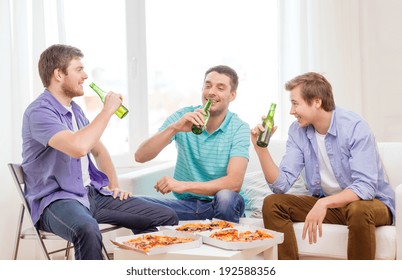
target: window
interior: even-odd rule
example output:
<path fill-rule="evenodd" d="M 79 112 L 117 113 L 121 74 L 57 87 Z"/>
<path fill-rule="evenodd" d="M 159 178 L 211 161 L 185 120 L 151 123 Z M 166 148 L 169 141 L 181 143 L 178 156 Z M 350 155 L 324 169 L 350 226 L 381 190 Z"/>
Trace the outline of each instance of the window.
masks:
<path fill-rule="evenodd" d="M 222 0 L 218 1 L 210 0 L 197 1 L 175 0 L 166 1 L 162 0 L 146 0 L 146 20 L 148 87 L 149 130 L 151 134 L 156 132 L 166 118 L 179 108 L 190 105 L 197 105 L 201 103 L 201 93 L 204 75 L 207 69 L 218 64 L 225 64 L 235 69 L 239 76 L 239 85 L 236 100 L 232 102 L 229 109 L 237 114 L 252 127 L 261 120 L 261 116 L 267 114 L 271 102 L 278 102 L 277 25 L 277 1 L 255 0 L 248 1 L 234 0 Z M 175 154 L 174 147 L 170 147 L 170 152 L 166 156 L 172 158 Z"/>
<path fill-rule="evenodd" d="M 197 1 L 175 0 L 125 0 L 100 0 L 94 1 L 70 0 L 64 2 L 64 11 L 66 43 L 79 47 L 84 53 L 85 70 L 89 76 L 88 85 L 92 80 L 105 90 L 112 90 L 124 94 L 124 103 L 131 111 L 124 120 L 113 117 L 102 138 L 115 160 L 118 155 L 126 155 L 129 164 L 133 164 L 132 156 L 140 142 L 156 132 L 167 116 L 183 106 L 200 104 L 204 73 L 209 67 L 221 64 L 225 64 L 235 69 L 239 76 L 239 85 L 237 99 L 230 105 L 230 110 L 236 113 L 251 126 L 255 125 L 268 110 L 271 102 L 278 102 L 277 68 L 277 1 L 255 0 L 246 1 L 236 0 L 201 0 Z M 102 105 L 98 97 L 87 87 L 85 96 L 80 101 L 90 120 L 100 111 Z M 159 158 L 174 158 L 174 153 L 163 153 Z"/>
<path fill-rule="evenodd" d="M 116 0 L 112 1 L 108 0 L 87 1 L 79 0 L 69 0 L 64 2 L 64 19 L 66 38 L 66 43 L 78 47 L 84 54 L 83 61 L 88 78 L 84 86 L 85 94 L 81 99 L 77 101 L 83 108 L 88 118 L 91 120 L 98 114 L 103 106 L 99 98 L 88 85 L 94 81 L 99 87 L 106 91 L 112 90 L 119 93 L 123 94 L 124 103 L 128 108 L 129 101 L 127 85 L 126 29 L 125 6 L 125 0 Z M 107 147 L 109 151 L 112 155 L 129 154 L 129 117 L 120 119 L 116 116 L 112 116 L 109 124 L 102 137 L 102 141 Z"/>
<path fill-rule="evenodd" d="M 177 0 L 146 0 L 148 91 L 149 113 L 149 124 L 150 132 L 154 133 L 162 124 L 165 118 L 180 107 L 201 104 L 201 92 L 205 70 L 219 64 L 225 64 L 235 69 L 239 76 L 239 85 L 237 98 L 231 105 L 230 109 L 251 125 L 255 125 L 263 114 L 267 114 L 271 102 L 277 102 L 277 82 L 278 78 L 277 49 L 277 1 L 255 0 L 248 1 L 234 0 L 222 0 L 218 1 L 210 0 L 195 1 Z"/>

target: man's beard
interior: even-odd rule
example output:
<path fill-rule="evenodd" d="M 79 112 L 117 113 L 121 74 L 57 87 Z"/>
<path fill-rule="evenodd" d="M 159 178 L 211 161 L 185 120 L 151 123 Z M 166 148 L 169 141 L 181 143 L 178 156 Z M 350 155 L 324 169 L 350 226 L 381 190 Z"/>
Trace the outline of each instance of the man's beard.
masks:
<path fill-rule="evenodd" d="M 74 88 L 65 83 L 63 83 L 61 87 L 65 95 L 71 98 L 72 98 L 83 95 L 84 94 L 80 91 L 75 90 Z"/>

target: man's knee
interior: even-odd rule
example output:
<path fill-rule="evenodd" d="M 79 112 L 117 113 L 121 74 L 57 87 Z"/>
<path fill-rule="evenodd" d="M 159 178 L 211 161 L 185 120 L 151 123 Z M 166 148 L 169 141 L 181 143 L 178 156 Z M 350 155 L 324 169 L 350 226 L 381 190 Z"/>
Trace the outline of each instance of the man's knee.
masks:
<path fill-rule="evenodd" d="M 372 212 L 372 208 L 370 207 L 370 203 L 367 203 L 367 201 L 361 200 L 360 201 L 356 201 L 352 202 L 346 206 L 346 215 L 347 223 L 350 225 L 366 223 L 373 223 L 374 219 L 374 213 Z"/>
<path fill-rule="evenodd" d="M 240 197 L 241 197 L 239 193 L 226 189 L 216 192 L 215 199 L 221 201 L 226 201 L 230 202 L 239 198 Z"/>
<path fill-rule="evenodd" d="M 163 223 L 165 225 L 177 225 L 179 221 L 179 218 L 175 210 L 172 209 L 166 206 L 164 211 L 163 212 L 165 217 L 165 221 L 161 223 Z"/>
<path fill-rule="evenodd" d="M 277 207 L 277 206 L 282 204 L 283 199 L 285 199 L 285 195 L 283 194 L 271 194 L 267 196 L 266 196 L 263 201 L 263 207 L 262 205 L 263 212 L 266 211 L 273 211 L 271 210 Z"/>
<path fill-rule="evenodd" d="M 215 211 L 215 217 L 229 221 L 238 222 L 240 217 L 243 215 L 245 206 L 244 200 L 240 194 L 236 192 L 229 190 L 220 190 L 215 196 L 215 201 L 214 205 Z"/>
<path fill-rule="evenodd" d="M 215 196 L 215 207 L 227 209 L 236 209 L 241 212 L 243 212 L 245 203 L 243 197 L 237 192 L 225 189 L 218 192 Z"/>
<path fill-rule="evenodd" d="M 89 239 L 87 238 L 101 240 L 102 237 L 99 229 L 99 225 L 96 220 L 90 221 L 87 220 L 86 222 L 77 222 L 73 227 L 73 231 L 75 232 L 71 233 L 76 236 L 74 237 L 82 240 L 83 239 Z"/>

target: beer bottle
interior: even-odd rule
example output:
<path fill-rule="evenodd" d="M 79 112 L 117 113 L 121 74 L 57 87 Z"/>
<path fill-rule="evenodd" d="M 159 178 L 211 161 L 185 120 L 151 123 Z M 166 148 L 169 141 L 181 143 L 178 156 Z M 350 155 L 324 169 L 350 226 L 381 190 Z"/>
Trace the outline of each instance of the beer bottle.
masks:
<path fill-rule="evenodd" d="M 105 100 L 105 96 L 106 92 L 101 89 L 96 85 L 92 82 L 90 85 L 90 86 L 98 95 L 102 101 L 103 103 Z M 127 115 L 129 111 L 128 110 L 124 105 L 122 105 L 117 109 L 118 110 L 114 113 L 121 119 Z"/>
<path fill-rule="evenodd" d="M 205 116 L 204 114 L 204 124 L 202 125 L 197 125 L 193 124 L 192 128 L 192 132 L 197 135 L 201 134 L 206 128 L 206 126 L 210 116 L 210 108 L 212 104 L 212 100 L 208 99 L 203 109 L 206 114 Z"/>
<path fill-rule="evenodd" d="M 263 121 L 262 126 L 263 126 L 265 130 L 260 132 L 260 133 L 256 142 L 258 146 L 263 147 L 267 147 L 272 133 L 272 130 L 274 126 L 274 115 L 276 107 L 276 103 L 271 103 L 270 109 L 267 116 L 266 117 Z"/>

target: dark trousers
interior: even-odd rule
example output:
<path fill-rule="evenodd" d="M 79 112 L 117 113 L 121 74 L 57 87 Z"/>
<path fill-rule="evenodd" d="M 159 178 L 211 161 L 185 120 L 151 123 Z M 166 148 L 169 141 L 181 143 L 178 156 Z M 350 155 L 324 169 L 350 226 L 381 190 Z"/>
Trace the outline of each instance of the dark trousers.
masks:
<path fill-rule="evenodd" d="M 72 199 L 57 200 L 46 207 L 37 226 L 43 230 L 54 233 L 59 236 L 73 243 L 75 252 L 75 259 L 88 259 L 93 260 L 102 259 L 102 238 L 98 224 L 103 223 L 122 226 L 130 229 L 135 233 L 157 231 L 157 226 L 164 225 L 176 225 L 178 222 L 178 218 L 175 212 L 171 209 L 162 205 L 156 204 L 137 197 L 131 197 L 126 200 L 115 199 L 111 196 L 107 196 L 100 194 L 94 187 L 89 187 L 89 192 L 90 210 L 77 201 Z"/>
<path fill-rule="evenodd" d="M 347 225 L 349 230 L 347 254 L 349 259 L 354 259 L 367 260 L 375 258 L 376 246 L 375 229 L 379 226 L 388 225 L 392 224 L 392 217 L 386 205 L 378 199 L 367 201 L 361 200 L 350 203 L 344 207 L 338 208 L 328 209 L 323 223 Z M 299 259 L 297 243 L 293 226 L 293 222 L 304 222 L 307 215 L 319 198 L 308 196 L 302 196 L 286 194 L 273 194 L 266 197 L 263 204 L 263 218 L 265 228 L 284 233 L 284 242 L 278 246 L 278 259 Z"/>

